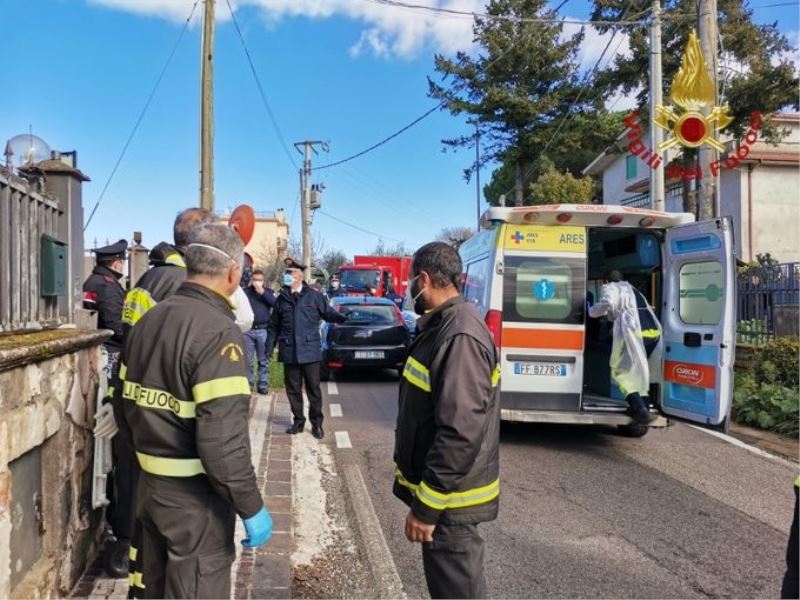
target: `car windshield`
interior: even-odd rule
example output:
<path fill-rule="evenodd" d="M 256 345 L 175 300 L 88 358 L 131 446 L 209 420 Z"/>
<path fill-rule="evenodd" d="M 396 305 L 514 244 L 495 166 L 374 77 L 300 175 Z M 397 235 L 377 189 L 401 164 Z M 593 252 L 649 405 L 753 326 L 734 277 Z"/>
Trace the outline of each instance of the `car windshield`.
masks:
<path fill-rule="evenodd" d="M 392 306 L 384 305 L 379 305 L 343 304 L 341 307 L 341 313 L 348 317 L 348 323 L 353 324 L 357 323 L 361 324 L 380 325 L 397 324 L 397 318 Z"/>
<path fill-rule="evenodd" d="M 371 284 L 377 288 L 380 275 L 380 271 L 376 270 L 346 270 L 341 273 L 340 280 L 341 286 L 349 290 L 366 290 Z"/>

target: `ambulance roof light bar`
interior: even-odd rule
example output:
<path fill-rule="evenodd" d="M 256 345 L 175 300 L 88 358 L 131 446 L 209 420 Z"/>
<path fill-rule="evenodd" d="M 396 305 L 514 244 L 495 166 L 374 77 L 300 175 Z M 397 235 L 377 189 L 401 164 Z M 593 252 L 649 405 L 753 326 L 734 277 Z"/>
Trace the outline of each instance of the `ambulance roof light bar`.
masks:
<path fill-rule="evenodd" d="M 500 223 L 550 225 L 596 226 L 669 228 L 693 222 L 696 218 L 690 213 L 673 213 L 616 205 L 570 204 L 556 204 L 519 207 L 491 207 L 484 213 L 481 220 L 484 228 L 489 228 Z"/>

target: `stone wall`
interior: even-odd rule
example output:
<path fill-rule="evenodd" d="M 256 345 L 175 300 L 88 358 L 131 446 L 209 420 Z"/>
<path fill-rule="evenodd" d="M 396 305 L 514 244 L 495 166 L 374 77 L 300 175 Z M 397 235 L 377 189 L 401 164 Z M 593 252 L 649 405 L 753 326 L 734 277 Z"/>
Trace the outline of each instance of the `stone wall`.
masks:
<path fill-rule="evenodd" d="M 93 418 L 102 357 L 100 345 L 109 333 L 74 329 L 0 336 L 0 598 L 46 598 L 66 595 L 96 553 L 103 522 L 102 510 L 93 510 L 91 503 L 93 472 Z"/>

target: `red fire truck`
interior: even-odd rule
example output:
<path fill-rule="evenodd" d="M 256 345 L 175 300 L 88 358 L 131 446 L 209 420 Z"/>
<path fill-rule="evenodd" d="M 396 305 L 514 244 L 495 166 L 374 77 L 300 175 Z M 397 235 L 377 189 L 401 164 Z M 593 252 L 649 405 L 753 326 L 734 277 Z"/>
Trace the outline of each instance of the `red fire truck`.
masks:
<path fill-rule="evenodd" d="M 382 297 L 387 293 L 390 285 L 394 287 L 395 292 L 401 296 L 405 295 L 411 264 L 411 257 L 377 256 L 355 255 L 352 265 L 343 265 L 339 271 L 341 287 L 349 295 L 361 295 L 367 293 L 369 286 L 376 288 L 375 296 Z"/>

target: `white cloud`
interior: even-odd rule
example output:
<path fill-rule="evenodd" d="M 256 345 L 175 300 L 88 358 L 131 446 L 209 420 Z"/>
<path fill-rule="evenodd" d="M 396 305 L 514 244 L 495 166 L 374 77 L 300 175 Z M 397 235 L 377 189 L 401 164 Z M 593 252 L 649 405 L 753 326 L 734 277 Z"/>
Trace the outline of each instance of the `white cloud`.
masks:
<path fill-rule="evenodd" d="M 429 50 L 452 54 L 459 50 L 468 51 L 473 48 L 472 17 L 451 15 L 443 16 L 424 11 L 377 3 L 373 0 L 230 0 L 236 10 L 247 7 L 260 9 L 265 23 L 275 25 L 283 19 L 300 17 L 321 20 L 337 16 L 349 18 L 364 25 L 358 39 L 353 41 L 349 53 L 354 57 L 370 54 L 384 58 L 397 57 L 407 59 Z M 182 22 L 188 16 L 193 0 L 86 0 L 91 4 Z M 601 54 L 610 36 L 610 32 L 601 35 L 595 28 L 587 25 L 585 38 L 579 53 L 579 59 L 584 69 L 590 69 Z M 415 0 L 419 4 L 467 12 L 484 12 L 488 0 Z M 630 53 L 627 35 L 617 34 L 604 58 L 603 65 L 616 53 Z M 217 0 L 217 19 L 221 22 L 231 19 L 225 0 Z M 580 29 L 580 25 L 568 23 L 564 27 L 563 36 L 572 35 Z M 198 5 L 195 18 L 200 16 L 202 6 Z"/>

